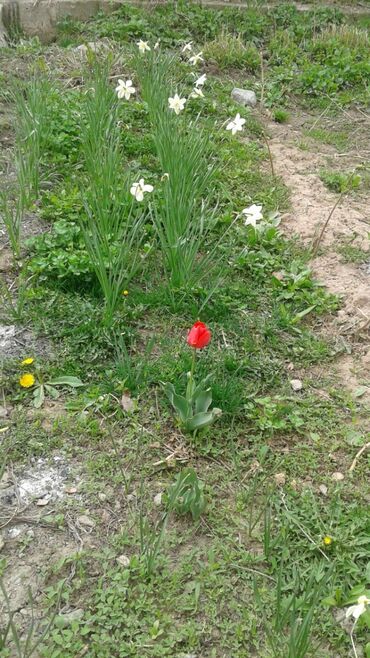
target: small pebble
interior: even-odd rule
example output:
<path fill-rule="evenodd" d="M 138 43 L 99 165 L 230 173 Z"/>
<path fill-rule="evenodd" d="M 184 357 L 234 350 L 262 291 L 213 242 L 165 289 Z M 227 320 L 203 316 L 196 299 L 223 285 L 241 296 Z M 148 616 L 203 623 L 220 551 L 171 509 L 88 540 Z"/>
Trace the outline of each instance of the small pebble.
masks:
<path fill-rule="evenodd" d="M 129 567 L 130 563 L 130 560 L 128 556 L 124 555 L 121 555 L 116 558 L 116 562 L 120 565 L 124 567 Z"/>
<path fill-rule="evenodd" d="M 292 379 L 291 381 L 290 379 L 290 384 L 293 391 L 296 392 L 301 391 L 303 388 L 303 384 L 301 380 L 297 379 Z"/>
<path fill-rule="evenodd" d="M 343 473 L 339 472 L 334 472 L 331 477 L 335 481 L 341 481 L 345 478 L 344 477 Z"/>
<path fill-rule="evenodd" d="M 8 532 L 8 536 L 10 539 L 14 539 L 18 537 L 21 533 L 22 532 L 21 528 L 15 527 L 13 528 L 11 528 Z"/>
<path fill-rule="evenodd" d="M 162 502 L 162 492 L 160 492 L 154 497 L 153 501 L 156 507 L 157 505 L 157 507 L 161 506 Z"/>

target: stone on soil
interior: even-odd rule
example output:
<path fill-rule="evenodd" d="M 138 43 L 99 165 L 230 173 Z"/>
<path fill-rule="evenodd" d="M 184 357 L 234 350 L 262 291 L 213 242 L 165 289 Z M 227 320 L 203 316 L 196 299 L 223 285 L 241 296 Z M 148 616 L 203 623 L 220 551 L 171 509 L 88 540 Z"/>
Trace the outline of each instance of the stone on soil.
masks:
<path fill-rule="evenodd" d="M 257 103 L 257 100 L 255 92 L 251 90 L 246 90 L 238 88 L 234 88 L 231 93 L 231 96 L 233 100 L 242 105 L 251 107 L 255 107 Z"/>

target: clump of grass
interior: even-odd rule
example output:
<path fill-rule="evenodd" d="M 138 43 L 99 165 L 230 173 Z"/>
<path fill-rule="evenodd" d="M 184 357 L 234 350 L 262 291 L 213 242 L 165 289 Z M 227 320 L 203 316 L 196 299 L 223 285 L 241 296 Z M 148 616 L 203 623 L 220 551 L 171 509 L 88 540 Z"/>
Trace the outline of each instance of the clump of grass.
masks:
<path fill-rule="evenodd" d="M 339 150 L 344 150 L 348 148 L 349 138 L 349 133 L 343 130 L 340 131 L 336 130 L 331 130 L 323 128 L 314 128 L 304 131 L 305 135 L 325 144 L 329 144 L 335 147 Z"/>
<path fill-rule="evenodd" d="M 43 70 L 36 70 L 26 86 L 18 85 L 12 93 L 15 110 L 15 148 L 16 180 L 15 184 L 0 191 L 0 208 L 1 218 L 5 226 L 12 251 L 15 258 L 20 258 L 21 242 L 21 228 L 24 212 L 39 198 L 41 181 L 41 170 L 42 158 L 50 131 L 48 103 L 52 89 L 51 82 Z"/>
<path fill-rule="evenodd" d="M 361 264 L 369 261 L 370 256 L 369 252 L 365 251 L 360 248 L 350 244 L 344 244 L 337 247 L 337 252 L 343 257 L 344 261 L 350 263 Z"/>
<path fill-rule="evenodd" d="M 203 50 L 206 59 L 215 61 L 221 69 L 234 68 L 243 69 L 249 72 L 256 72 L 260 64 L 260 57 L 259 52 L 255 45 L 251 43 L 245 43 L 240 35 L 237 36 L 224 31 L 220 35 L 213 40 L 206 43 Z"/>
<path fill-rule="evenodd" d="M 344 24 L 340 25 L 332 24 L 321 31 L 321 33 L 314 38 L 314 42 L 325 44 L 330 40 L 334 39 L 339 43 L 349 48 L 358 49 L 368 49 L 369 39 L 368 31 L 353 25 Z"/>
<path fill-rule="evenodd" d="M 325 185 L 330 190 L 334 192 L 341 193 L 357 190 L 360 186 L 361 182 L 361 177 L 359 174 L 355 175 L 351 172 L 349 173 L 332 171 L 324 170 L 320 170 L 320 178 Z"/>
<path fill-rule="evenodd" d="M 45 72 L 40 70 L 35 72 L 25 88 L 20 87 L 15 90 L 14 97 L 16 112 L 16 160 L 18 184 L 22 200 L 25 207 L 29 207 L 39 196 L 41 180 L 41 166 L 43 150 L 47 142 L 50 131 L 50 125 L 48 107 L 48 103 L 52 90 L 51 82 Z"/>
<path fill-rule="evenodd" d="M 273 111 L 273 118 L 275 122 L 280 123 L 286 123 L 289 119 L 290 116 L 288 111 L 281 108 L 278 108 Z"/>

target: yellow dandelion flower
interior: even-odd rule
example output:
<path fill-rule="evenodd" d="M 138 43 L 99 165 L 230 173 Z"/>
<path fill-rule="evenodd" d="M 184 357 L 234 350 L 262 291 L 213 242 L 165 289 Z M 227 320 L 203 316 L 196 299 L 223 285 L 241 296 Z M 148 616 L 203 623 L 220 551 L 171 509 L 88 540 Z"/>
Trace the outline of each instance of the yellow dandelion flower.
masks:
<path fill-rule="evenodd" d="M 28 388 L 32 387 L 35 383 L 35 378 L 33 374 L 31 373 L 24 373 L 20 378 L 19 382 L 20 386 L 24 388 Z"/>
<path fill-rule="evenodd" d="M 22 367 L 23 366 L 30 365 L 34 362 L 34 358 L 30 357 L 29 357 L 25 359 L 21 362 Z"/>
<path fill-rule="evenodd" d="M 129 295 L 129 291 L 128 290 L 124 290 L 122 293 L 123 296 L 127 296 Z"/>
<path fill-rule="evenodd" d="M 323 544 L 326 546 L 330 546 L 332 543 L 333 542 L 333 538 L 329 536 L 325 536 L 323 539 Z"/>

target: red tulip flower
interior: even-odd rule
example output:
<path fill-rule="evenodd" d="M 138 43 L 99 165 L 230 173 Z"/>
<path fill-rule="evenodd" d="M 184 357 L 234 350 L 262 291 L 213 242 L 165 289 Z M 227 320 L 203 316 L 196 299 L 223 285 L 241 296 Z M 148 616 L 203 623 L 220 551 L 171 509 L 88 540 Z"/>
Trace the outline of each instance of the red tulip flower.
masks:
<path fill-rule="evenodd" d="M 190 330 L 188 334 L 187 341 L 188 345 L 196 349 L 202 349 L 210 343 L 211 337 L 211 333 L 207 326 L 203 322 L 197 321 Z"/>

